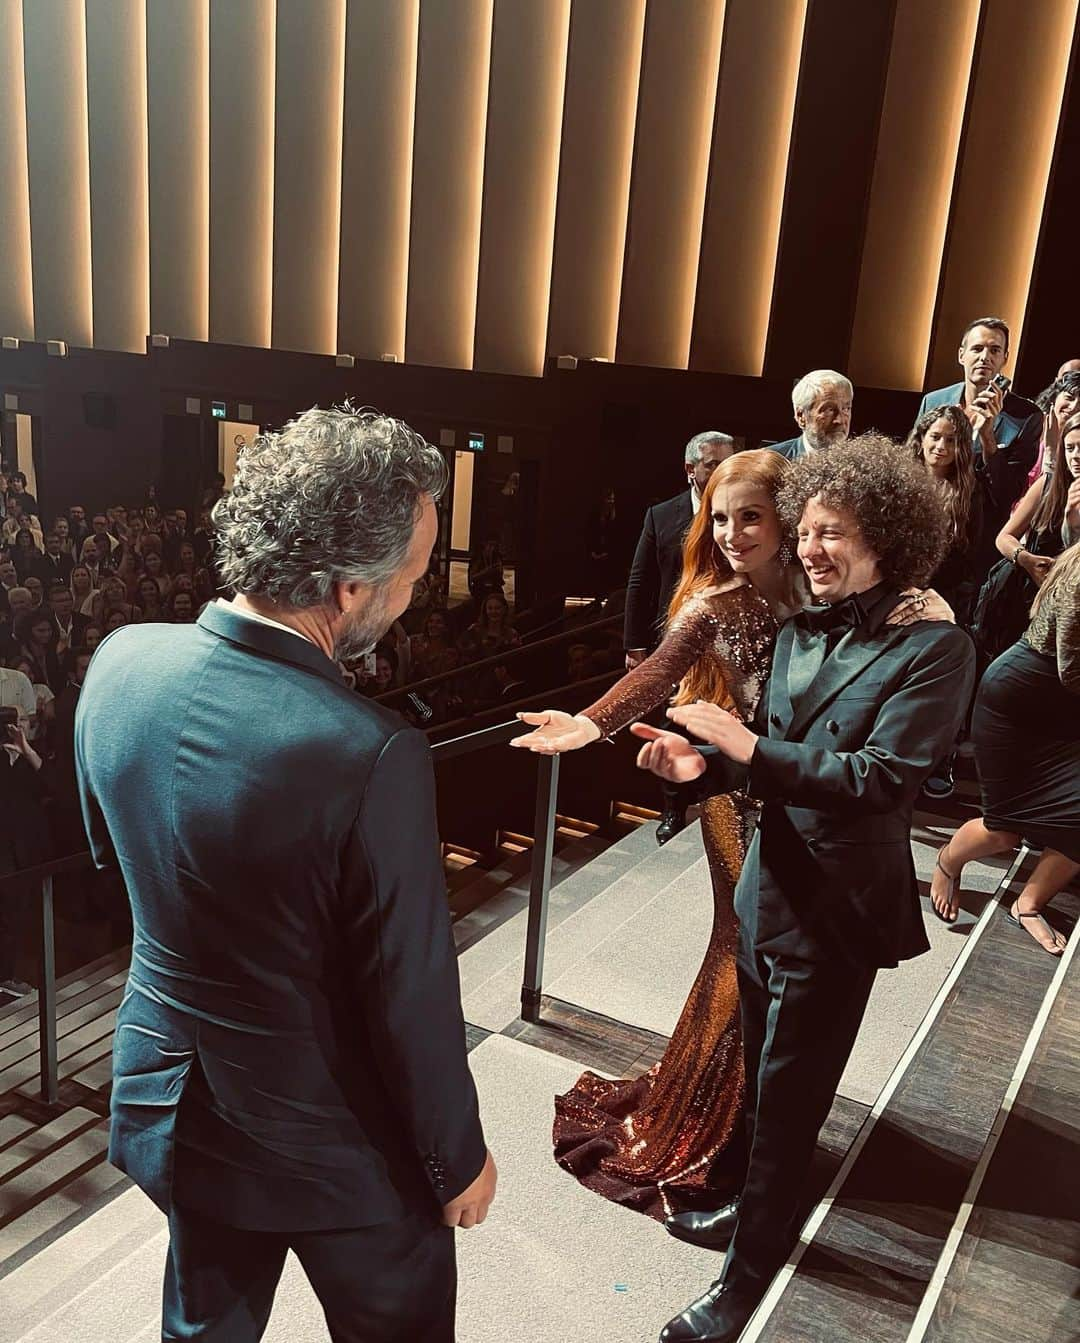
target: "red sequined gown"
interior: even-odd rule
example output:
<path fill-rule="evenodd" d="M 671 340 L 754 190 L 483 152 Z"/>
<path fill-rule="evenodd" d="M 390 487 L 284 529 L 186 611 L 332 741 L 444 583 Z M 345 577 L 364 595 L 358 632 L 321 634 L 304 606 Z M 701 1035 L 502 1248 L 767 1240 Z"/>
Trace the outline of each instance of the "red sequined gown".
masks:
<path fill-rule="evenodd" d="M 606 1197 L 658 1219 L 686 1209 L 717 1207 L 741 1185 L 743 1166 L 741 1122 L 744 1085 L 735 961 L 738 932 L 732 901 L 757 807 L 743 793 L 715 795 L 703 804 L 701 825 L 714 896 L 714 922 L 704 960 L 661 1062 L 637 1079 L 612 1081 L 585 1071 L 572 1090 L 555 1099 L 554 1143 L 556 1160 L 583 1184 Z M 751 719 L 770 668 L 777 623 L 766 602 L 748 585 L 691 599 L 676 616 L 656 651 L 584 712 L 607 736 L 638 719 L 669 697 L 688 670 L 701 659 L 715 660 L 728 694 L 721 705 L 745 721 Z"/>

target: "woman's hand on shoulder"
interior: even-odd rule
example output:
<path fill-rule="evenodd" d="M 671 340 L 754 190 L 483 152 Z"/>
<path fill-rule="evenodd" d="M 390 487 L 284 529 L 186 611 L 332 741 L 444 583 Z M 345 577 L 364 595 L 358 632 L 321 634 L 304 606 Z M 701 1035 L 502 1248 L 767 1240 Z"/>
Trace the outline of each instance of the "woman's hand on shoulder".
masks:
<path fill-rule="evenodd" d="M 599 739 L 602 734 L 598 726 L 589 719 L 581 715 L 572 715 L 556 709 L 534 713 L 520 711 L 516 716 L 523 723 L 531 726 L 534 730 L 512 740 L 509 744 L 514 747 L 526 749 L 539 754 L 558 754 L 578 749 Z"/>
<path fill-rule="evenodd" d="M 955 614 L 951 606 L 933 589 L 908 588 L 902 591 L 901 600 L 892 610 L 884 623 L 894 626 L 903 626 L 925 621 L 937 621 L 955 624 Z"/>

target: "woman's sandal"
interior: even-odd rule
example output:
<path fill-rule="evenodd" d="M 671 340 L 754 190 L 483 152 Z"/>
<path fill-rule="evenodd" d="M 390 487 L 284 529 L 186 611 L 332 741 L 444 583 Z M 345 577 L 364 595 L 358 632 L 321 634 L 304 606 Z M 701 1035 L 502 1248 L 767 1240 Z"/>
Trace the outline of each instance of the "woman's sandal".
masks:
<path fill-rule="evenodd" d="M 949 904 L 952 905 L 958 878 L 946 870 L 940 861 L 941 854 L 949 847 L 947 843 L 938 853 L 935 859 L 935 868 L 942 873 L 948 883 L 946 898 Z M 958 916 L 958 911 L 950 915 L 940 912 L 931 898 L 931 908 L 936 916 L 942 921 L 950 925 L 955 923 Z"/>
<path fill-rule="evenodd" d="M 1006 918 L 1017 927 L 1022 927 L 1022 919 L 1037 919 L 1041 921 L 1054 942 L 1054 946 L 1048 947 L 1036 937 L 1031 938 L 1035 943 L 1052 956 L 1059 957 L 1063 954 L 1064 948 L 1056 943 L 1056 936 L 1055 931 L 1039 911 L 1030 911 L 1022 912 L 1018 910 L 1018 899 L 1006 913 Z"/>

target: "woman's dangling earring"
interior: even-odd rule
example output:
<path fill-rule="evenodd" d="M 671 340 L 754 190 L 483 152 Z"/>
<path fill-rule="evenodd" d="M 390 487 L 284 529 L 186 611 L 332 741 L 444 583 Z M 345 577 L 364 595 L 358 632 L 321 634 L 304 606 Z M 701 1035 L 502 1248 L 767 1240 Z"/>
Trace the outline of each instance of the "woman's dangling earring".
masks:
<path fill-rule="evenodd" d="M 782 544 L 778 552 L 778 559 L 782 567 L 786 567 L 791 564 L 794 558 L 790 544 L 786 539 Z"/>

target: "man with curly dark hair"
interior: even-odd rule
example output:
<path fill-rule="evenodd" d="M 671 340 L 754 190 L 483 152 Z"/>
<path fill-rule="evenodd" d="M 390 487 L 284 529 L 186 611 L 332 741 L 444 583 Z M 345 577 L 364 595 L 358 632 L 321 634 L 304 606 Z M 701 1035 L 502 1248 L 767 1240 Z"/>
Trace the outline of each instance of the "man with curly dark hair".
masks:
<path fill-rule="evenodd" d="M 729 1343 L 737 1338 L 797 1240 L 804 1182 L 817 1140 L 856 1037 L 877 970 L 923 953 L 928 945 L 909 842 L 913 806 L 925 777 L 954 740 L 974 686 L 974 652 L 968 635 L 951 623 L 923 621 L 903 627 L 884 624 L 903 587 L 924 580 L 943 555 L 947 526 L 933 484 L 902 449 L 873 433 L 795 462 L 781 489 L 780 510 L 797 533 L 799 554 L 815 604 L 782 625 L 754 730 L 713 704 L 700 702 L 670 710 L 668 715 L 708 746 L 695 749 L 683 737 L 637 725 L 634 732 L 648 739 L 638 763 L 678 783 L 709 773 L 707 793 L 742 789 L 765 804 L 734 897 L 740 928 L 738 968 L 744 1042 L 749 1165 L 722 1277 L 664 1328 L 661 1343 Z M 725 1210 L 681 1231 L 681 1238 L 717 1247 Z"/>
<path fill-rule="evenodd" d="M 323 1306 L 331 1336 L 342 1343 L 453 1340 L 456 1279 L 453 1230 L 483 1222 L 496 1185 L 470 1073 L 436 825 L 433 768 L 424 734 L 345 687 L 337 661 L 373 647 L 408 604 L 414 582 L 426 571 L 437 530 L 435 500 L 448 482 L 443 456 L 399 420 L 348 407 L 304 412 L 278 432 L 262 434 L 240 455 L 232 490 L 214 508 L 222 574 L 236 596 L 208 604 L 196 623 L 127 625 L 96 650 L 76 711 L 75 752 L 82 806 L 96 864 L 120 868 L 131 900 L 134 926 L 132 965 L 115 1035 L 110 1157 L 168 1213 L 170 1229 L 163 1307 L 163 1337 L 253 1343 L 262 1336 L 288 1249 L 294 1250 Z"/>

